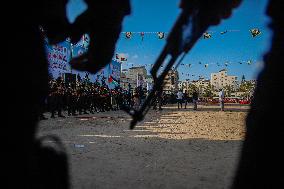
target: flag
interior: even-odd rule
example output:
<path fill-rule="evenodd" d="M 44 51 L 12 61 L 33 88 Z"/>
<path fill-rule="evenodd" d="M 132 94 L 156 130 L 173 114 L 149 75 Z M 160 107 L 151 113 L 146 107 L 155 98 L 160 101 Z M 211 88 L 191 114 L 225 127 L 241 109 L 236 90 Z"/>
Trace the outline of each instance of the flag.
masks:
<path fill-rule="evenodd" d="M 132 32 L 126 32 L 126 38 L 129 39 L 131 38 L 132 34 Z"/>
<path fill-rule="evenodd" d="M 220 34 L 222 35 L 228 32 L 226 29 L 224 32 L 223 30 Z"/>
<path fill-rule="evenodd" d="M 204 39 L 208 39 L 211 38 L 211 34 L 207 33 L 209 32 L 204 32 L 206 33 L 203 33 L 203 37 Z"/>
<path fill-rule="evenodd" d="M 122 53 L 116 53 L 116 60 L 124 62 L 127 61 L 126 55 Z"/>
<path fill-rule="evenodd" d="M 127 58 L 123 57 L 121 57 L 120 60 L 123 61 L 127 61 Z"/>
<path fill-rule="evenodd" d="M 252 37 L 255 37 L 261 34 L 261 31 L 257 28 L 252 29 L 250 30 Z"/>
<path fill-rule="evenodd" d="M 113 81 L 113 80 L 112 76 L 109 76 L 108 81 L 110 83 L 114 82 Z"/>
<path fill-rule="evenodd" d="M 111 74 L 108 78 L 108 82 L 109 84 L 113 84 L 117 86 L 120 84 L 118 82 Z"/>
<path fill-rule="evenodd" d="M 165 35 L 165 33 L 163 32 L 158 32 L 157 34 L 159 39 L 164 39 Z"/>

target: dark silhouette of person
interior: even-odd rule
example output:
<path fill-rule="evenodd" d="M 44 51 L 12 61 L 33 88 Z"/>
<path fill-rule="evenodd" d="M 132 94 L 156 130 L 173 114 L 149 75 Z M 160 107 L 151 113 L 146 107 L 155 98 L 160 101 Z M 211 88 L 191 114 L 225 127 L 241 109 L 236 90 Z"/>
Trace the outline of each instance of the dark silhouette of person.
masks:
<path fill-rule="evenodd" d="M 198 94 L 197 89 L 195 89 L 192 94 L 192 98 L 193 104 L 194 105 L 193 110 L 197 110 L 198 96 Z"/>
<path fill-rule="evenodd" d="M 86 33 L 91 36 L 90 43 L 88 48 L 88 52 L 78 57 L 73 59 L 70 63 L 73 68 L 80 71 L 87 71 L 91 73 L 95 73 L 106 65 L 110 63 L 114 53 L 115 49 L 115 45 L 121 32 L 122 27 L 121 25 L 124 17 L 130 14 L 130 0 L 109 0 L 99 1 L 89 0 L 85 0 L 88 6 L 87 10 L 76 18 L 75 22 L 71 26 L 71 32 L 70 36 L 72 42 L 78 42 L 83 34 Z"/>
<path fill-rule="evenodd" d="M 269 51 L 264 56 L 264 67 L 257 79 L 257 86 L 254 93 L 250 110 L 246 120 L 246 134 L 243 146 L 236 176 L 232 187 L 233 189 L 264 188 L 283 188 L 284 184 L 283 176 L 284 164 L 284 156 L 282 152 L 284 142 L 283 141 L 284 135 L 283 122 L 283 102 L 283 78 L 283 65 L 281 61 L 283 59 L 284 47 L 284 36 L 283 38 L 284 25 L 283 2 L 275 0 L 270 0 L 267 9 L 267 14 L 271 19 L 269 26 L 273 32 L 272 43 Z"/>
<path fill-rule="evenodd" d="M 7 159 L 7 169 L 5 169 L 5 174 L 8 179 L 4 179 L 2 185 L 11 188 L 20 188 L 39 189 L 48 188 L 59 189 L 69 188 L 69 176 L 68 161 L 66 153 L 62 149 L 62 145 L 59 139 L 54 136 L 49 137 L 56 143 L 57 149 L 45 145 L 43 141 L 48 139 L 36 137 L 37 132 L 38 120 L 41 111 L 42 101 L 48 96 L 48 67 L 45 53 L 43 36 L 40 26 L 44 29 L 45 34 L 48 38 L 50 44 L 55 44 L 64 40 L 69 36 L 73 39 L 77 39 L 73 31 L 80 31 L 89 33 L 91 36 L 90 51 L 95 52 L 92 56 L 88 56 L 91 62 L 100 67 L 104 64 L 108 63 L 112 56 L 116 41 L 120 32 L 122 19 L 125 14 L 125 3 L 130 2 L 126 1 L 121 4 L 116 1 L 103 1 L 103 3 L 98 3 L 98 1 L 86 1 L 89 7 L 86 18 L 90 21 L 85 20 L 81 23 L 86 25 L 87 30 L 80 29 L 74 30 L 78 22 L 72 25 L 68 22 L 66 15 L 66 0 L 12 1 L 4 3 L 9 13 L 4 12 L 2 26 L 4 29 L 2 35 L 2 41 L 5 46 L 4 53 L 6 57 L 9 57 L 9 64 L 2 64 L 2 79 L 5 98 L 8 103 L 4 106 L 5 112 L 3 116 L 6 120 L 7 126 L 3 129 L 3 133 L 9 134 L 9 138 L 5 142 L 9 145 L 4 145 L 3 153 Z M 16 106 L 22 110 L 18 115 L 16 120 L 13 112 Z M 92 66 L 86 66 L 90 72 L 95 72 Z M 20 83 L 17 88 L 12 85 L 16 83 Z M 130 13 L 130 6 L 126 12 Z M 8 185 L 4 185 L 6 180 Z"/>

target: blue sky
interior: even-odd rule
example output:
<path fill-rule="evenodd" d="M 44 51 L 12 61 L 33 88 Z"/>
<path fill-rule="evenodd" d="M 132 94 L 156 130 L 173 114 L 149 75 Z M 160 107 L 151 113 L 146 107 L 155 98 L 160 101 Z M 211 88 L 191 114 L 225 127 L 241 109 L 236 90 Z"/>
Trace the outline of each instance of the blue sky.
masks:
<path fill-rule="evenodd" d="M 191 64 L 191 67 L 185 66 L 181 66 L 178 68 L 181 80 L 188 79 L 197 79 L 199 75 L 210 79 L 210 73 L 219 71 L 224 68 L 227 68 L 229 75 L 235 75 L 240 78 L 244 74 L 247 79 L 255 79 L 262 66 L 262 55 L 269 49 L 271 34 L 267 26 L 269 19 L 265 14 L 267 0 L 244 0 L 238 9 L 234 10 L 232 17 L 222 21 L 220 25 L 212 27 L 208 30 L 213 36 L 209 39 L 200 39 L 193 49 L 186 57 L 183 62 L 185 64 Z M 132 14 L 124 19 L 123 26 L 123 31 L 140 32 L 169 32 L 176 19 L 180 12 L 178 5 L 180 0 L 132 0 Z M 126 39 L 122 33 L 116 47 L 116 53 L 125 53 L 128 57 L 127 63 L 122 63 L 122 68 L 128 68 L 132 66 L 147 65 L 147 69 L 150 69 L 149 64 L 153 64 L 165 44 L 165 40 L 159 40 L 156 34 L 145 34 L 144 40 L 142 41 L 139 33 L 133 35 L 131 39 Z M 86 6 L 82 0 L 70 0 L 67 7 L 67 11 L 70 22 L 74 21 L 76 16 L 86 9 Z M 249 30 L 253 28 L 259 28 L 262 34 L 252 39 Z M 239 64 L 240 61 L 247 61 L 252 60 L 252 65 L 243 64 Z M 227 30 L 230 32 L 220 36 L 220 32 Z M 224 62 L 229 62 L 229 66 L 225 67 Z M 206 69 L 204 64 L 210 65 Z"/>

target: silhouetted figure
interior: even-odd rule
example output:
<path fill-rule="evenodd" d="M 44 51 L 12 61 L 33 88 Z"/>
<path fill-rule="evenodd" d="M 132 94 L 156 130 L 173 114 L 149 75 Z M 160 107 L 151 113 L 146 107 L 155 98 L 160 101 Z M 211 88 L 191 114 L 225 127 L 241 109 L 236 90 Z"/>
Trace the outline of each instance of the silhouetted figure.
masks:
<path fill-rule="evenodd" d="M 225 94 L 222 88 L 221 90 L 220 88 L 219 93 L 219 100 L 220 110 L 223 111 L 224 111 L 224 106 Z"/>
<path fill-rule="evenodd" d="M 197 90 L 194 90 L 192 94 L 192 98 L 193 104 L 194 105 L 193 110 L 197 110 L 198 97 L 198 93 Z"/>
<path fill-rule="evenodd" d="M 189 99 L 188 94 L 186 90 L 183 94 L 184 108 L 185 109 L 186 109 L 188 101 L 188 97 Z"/>
<path fill-rule="evenodd" d="M 66 0 L 12 1 L 5 2 L 5 7 L 8 11 L 9 15 L 3 15 L 2 27 L 6 29 L 2 35 L 2 41 L 5 45 L 5 56 L 10 57 L 9 64 L 2 64 L 3 78 L 4 85 L 1 87 L 7 92 L 5 98 L 9 103 L 5 108 L 9 114 L 3 116 L 8 122 L 3 132 L 9 134 L 10 138 L 6 141 L 7 151 L 3 149 L 3 154 L 7 157 L 9 166 L 4 175 L 12 180 L 4 187 L 9 188 L 48 189 L 59 189 L 69 188 L 69 173 L 67 156 L 59 139 L 53 136 L 48 138 L 41 138 L 35 137 L 43 100 L 48 96 L 48 70 L 42 34 L 40 27 L 44 28 L 45 34 L 48 38 L 51 44 L 55 44 L 64 40 L 71 35 L 74 40 L 72 33 L 74 27 L 68 23 L 66 16 Z M 89 61 L 101 67 L 110 62 L 119 33 L 123 16 L 130 12 L 130 7 L 127 9 L 123 8 L 125 3 L 120 4 L 121 1 L 103 1 L 103 3 L 96 3 L 101 1 L 86 1 L 89 7 L 86 19 L 81 23 L 87 25 L 88 30 L 79 27 L 77 31 L 82 30 L 82 32 L 91 34 L 91 41 L 89 49 L 95 56 L 88 56 Z M 16 120 L 11 113 L 16 106 L 22 110 Z M 56 148 L 48 147 L 44 144 L 46 140 L 53 140 Z M 88 64 L 86 71 L 96 72 L 94 68 Z M 5 73 L 13 71 L 13 77 L 6 77 Z M 10 83 L 20 83 L 22 84 L 16 89 Z"/>
<path fill-rule="evenodd" d="M 110 63 L 114 53 L 116 43 L 120 34 L 121 30 L 121 25 L 124 17 L 130 14 L 130 4 L 129 0 L 107 0 L 99 1 L 89 0 L 85 0 L 86 4 L 88 5 L 88 9 L 83 13 L 77 17 L 74 23 L 71 28 L 71 38 L 72 42 L 78 42 L 83 34 L 86 33 L 91 36 L 88 52 L 78 57 L 73 59 L 70 63 L 73 68 L 82 71 L 87 71 L 91 73 L 95 73 L 106 65 Z"/>
<path fill-rule="evenodd" d="M 176 95 L 177 97 L 178 108 L 179 110 L 181 106 L 182 109 L 183 98 L 183 94 L 181 90 L 179 90 Z"/>
<path fill-rule="evenodd" d="M 241 158 L 239 164 L 236 177 L 232 188 L 236 189 L 267 188 L 283 188 L 284 184 L 283 173 L 284 168 L 283 141 L 284 136 L 283 105 L 283 70 L 284 39 L 283 35 L 284 25 L 283 2 L 275 0 L 270 0 L 267 9 L 267 13 L 271 18 L 271 22 L 269 25 L 273 32 L 272 44 L 269 52 L 264 57 L 265 65 L 263 70 L 258 77 L 257 81 L 257 85 L 252 102 L 250 111 L 246 120 L 246 125 L 247 131 L 241 154 Z M 279 100 L 273 101 L 276 99 L 281 99 Z"/>

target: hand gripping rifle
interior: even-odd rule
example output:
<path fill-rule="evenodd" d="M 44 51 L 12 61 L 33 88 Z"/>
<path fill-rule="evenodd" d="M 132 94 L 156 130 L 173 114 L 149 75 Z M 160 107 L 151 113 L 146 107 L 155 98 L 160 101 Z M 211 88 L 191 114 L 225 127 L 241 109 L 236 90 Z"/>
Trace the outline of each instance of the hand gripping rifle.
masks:
<path fill-rule="evenodd" d="M 169 71 L 178 60 L 178 64 L 174 67 L 177 68 L 184 58 L 194 45 L 207 29 L 210 24 L 206 19 L 206 15 L 207 9 L 203 6 L 206 1 L 202 0 L 184 0 L 183 3 L 183 9 L 167 39 L 167 43 L 160 54 L 150 72 L 153 78 L 154 82 L 153 88 L 147 97 L 145 101 L 139 110 L 137 110 L 124 106 L 122 109 L 132 116 L 133 120 L 132 120 L 130 125 L 130 129 L 133 129 L 137 123 L 137 122 L 142 121 L 149 110 L 151 106 L 152 99 L 157 95 L 160 96 L 162 92 L 164 80 Z M 158 77 L 158 71 L 166 59 L 169 55 L 171 56 L 170 60 L 169 60 L 161 74 Z M 177 58 L 181 57 L 179 60 Z"/>

